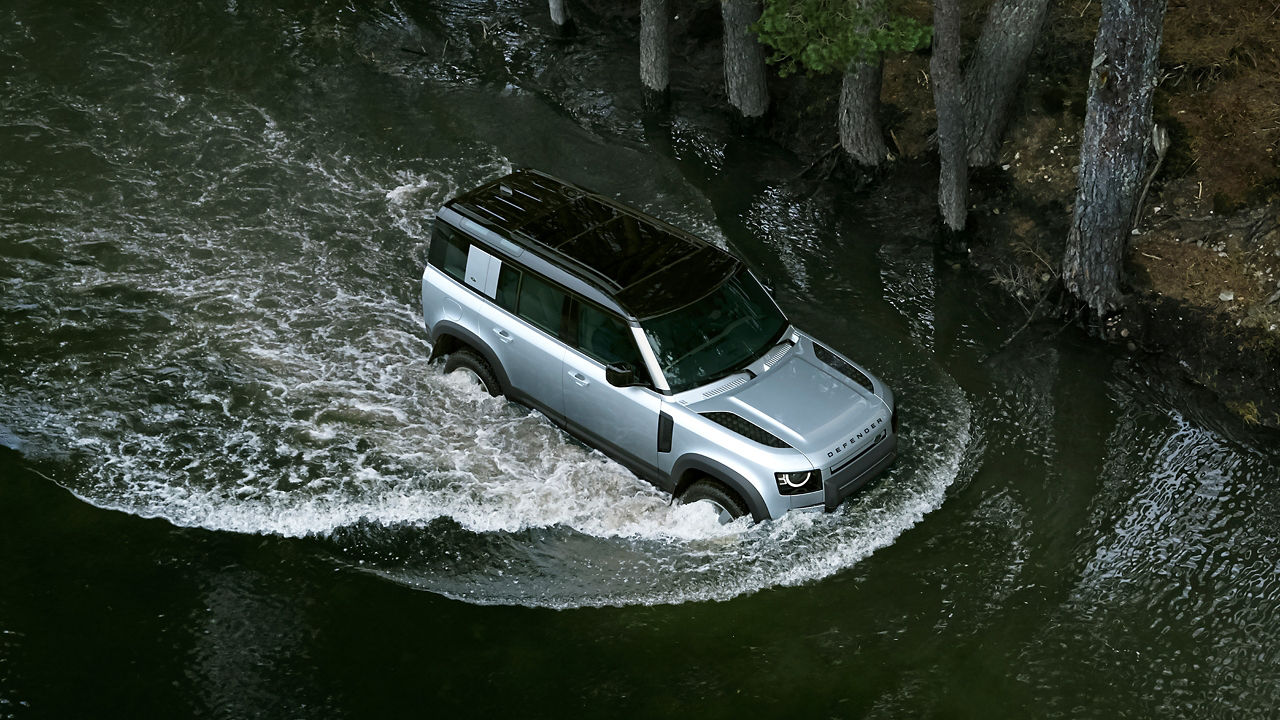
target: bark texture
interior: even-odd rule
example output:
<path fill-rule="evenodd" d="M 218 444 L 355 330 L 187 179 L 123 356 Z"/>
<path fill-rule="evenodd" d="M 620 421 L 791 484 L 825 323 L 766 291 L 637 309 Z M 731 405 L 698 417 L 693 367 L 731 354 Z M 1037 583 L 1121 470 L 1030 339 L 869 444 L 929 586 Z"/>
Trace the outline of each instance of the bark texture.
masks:
<path fill-rule="evenodd" d="M 882 128 L 879 119 L 879 101 L 882 77 L 882 62 L 867 64 L 854 62 L 844 74 L 839 104 L 839 138 L 842 147 L 856 163 L 866 166 L 878 166 L 888 158 L 888 149 L 884 141 Z"/>
<path fill-rule="evenodd" d="M 976 167 L 995 164 L 1017 91 L 1026 73 L 1027 64 L 1047 15 L 1048 0 L 997 0 L 990 7 L 978 42 L 965 73 L 964 88 L 964 103 L 969 163 Z"/>
<path fill-rule="evenodd" d="M 640 58 L 640 73 L 646 96 L 646 101 L 650 104 L 664 104 L 669 96 L 669 69 L 668 0 L 641 0 Z"/>
<path fill-rule="evenodd" d="M 721 0 L 724 38 L 724 68 L 729 101 L 745 118 L 763 117 L 768 108 L 769 100 L 766 82 L 764 49 L 749 27 L 760 19 L 761 3 L 757 0 Z"/>
<path fill-rule="evenodd" d="M 848 155 L 857 163 L 866 166 L 878 166 L 887 160 L 888 152 L 879 118 L 879 105 L 883 65 L 882 59 L 878 53 L 872 62 L 852 61 L 846 71 L 843 78 L 838 110 L 838 126 L 840 143 Z M 858 11 L 870 10 L 871 0 L 857 0 Z M 884 21 L 883 14 L 878 12 L 870 22 L 870 26 L 880 26 Z"/>
<path fill-rule="evenodd" d="M 1152 125 L 1151 112 L 1167 0 L 1107 0 L 1103 5 L 1095 49 L 1081 150 L 1075 206 L 1063 264 L 1063 279 L 1068 290 L 1098 317 L 1106 317 L 1120 308 L 1120 273 L 1137 195 L 1146 170 L 1146 152 Z"/>
<path fill-rule="evenodd" d="M 960 67 L 960 12 L 957 0 L 933 0 L 934 31 L 933 48 L 930 65 L 938 125 L 938 145 L 940 160 L 938 203 L 944 223 L 953 232 L 963 231 L 966 223 L 968 174 L 967 147 L 962 95 L 963 91 Z"/>

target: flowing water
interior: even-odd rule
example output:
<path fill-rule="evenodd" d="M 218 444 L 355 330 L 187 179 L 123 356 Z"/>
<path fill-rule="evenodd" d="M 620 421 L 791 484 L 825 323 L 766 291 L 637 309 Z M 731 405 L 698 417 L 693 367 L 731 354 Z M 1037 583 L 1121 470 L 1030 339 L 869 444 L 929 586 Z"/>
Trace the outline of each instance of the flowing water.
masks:
<path fill-rule="evenodd" d="M 586 15 L 577 40 L 554 38 L 537 3 L 224 3 L 9 3 L 0 19 L 0 717 L 169 716 L 575 715 L 742 714 L 856 716 L 1269 716 L 1280 699 L 1279 455 L 1194 392 L 1068 332 L 1028 331 L 1002 349 L 1019 320 L 976 305 L 978 281 L 936 259 L 918 187 L 817 194 L 796 176 L 803 167 L 779 149 L 736 138 L 691 75 L 676 72 L 676 108 L 669 123 L 644 118 L 626 28 Z M 453 194 L 519 166 L 534 166 L 612 195 L 721 243 L 730 242 L 773 279 L 793 320 L 873 368 L 896 389 L 903 416 L 902 455 L 882 480 L 834 513 L 720 527 L 703 508 L 681 506 L 541 418 L 433 365 L 415 294 L 434 209 Z"/>

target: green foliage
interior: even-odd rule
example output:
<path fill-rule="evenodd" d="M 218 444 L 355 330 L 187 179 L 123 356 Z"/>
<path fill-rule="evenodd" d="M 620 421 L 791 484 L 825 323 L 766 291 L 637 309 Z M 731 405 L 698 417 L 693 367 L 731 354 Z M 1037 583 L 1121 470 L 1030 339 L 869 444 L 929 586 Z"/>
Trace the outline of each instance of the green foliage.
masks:
<path fill-rule="evenodd" d="M 775 50 L 768 59 L 778 66 L 780 75 L 785 76 L 801 68 L 810 73 L 844 72 L 852 61 L 872 62 L 883 52 L 892 51 L 909 52 L 928 45 L 932 36 L 932 28 L 890 9 L 890 0 L 766 0 L 759 22 L 753 27 L 762 42 Z"/>

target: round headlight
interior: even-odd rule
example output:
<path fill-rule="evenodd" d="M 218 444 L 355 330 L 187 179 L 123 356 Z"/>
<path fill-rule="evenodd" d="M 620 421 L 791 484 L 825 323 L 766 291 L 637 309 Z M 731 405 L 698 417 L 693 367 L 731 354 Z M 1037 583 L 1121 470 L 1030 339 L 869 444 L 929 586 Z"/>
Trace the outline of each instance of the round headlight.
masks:
<path fill-rule="evenodd" d="M 821 488 L 821 471 L 816 469 L 796 472 L 781 472 L 774 474 L 780 492 L 787 495 L 796 494 L 802 492 L 812 492 Z"/>

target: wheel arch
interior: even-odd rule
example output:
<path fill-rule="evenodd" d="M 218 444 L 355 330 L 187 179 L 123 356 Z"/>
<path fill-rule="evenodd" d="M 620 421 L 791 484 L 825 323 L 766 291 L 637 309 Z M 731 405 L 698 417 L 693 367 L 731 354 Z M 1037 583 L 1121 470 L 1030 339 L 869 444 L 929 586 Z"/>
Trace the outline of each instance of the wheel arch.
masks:
<path fill-rule="evenodd" d="M 721 484 L 734 493 L 745 503 L 754 520 L 760 522 L 771 518 L 769 511 L 758 489 L 744 477 L 716 460 L 699 455 L 686 455 L 679 458 L 673 466 L 671 476 L 675 481 L 674 496 L 678 498 L 691 485 L 699 479 L 708 478 Z"/>
<path fill-rule="evenodd" d="M 461 326 L 449 321 L 441 321 L 432 328 L 432 351 L 429 359 L 433 361 L 452 353 L 465 349 L 472 351 L 483 358 L 493 372 L 500 386 L 500 393 L 505 395 L 510 387 L 509 379 L 504 369 L 491 349 L 473 333 Z"/>

